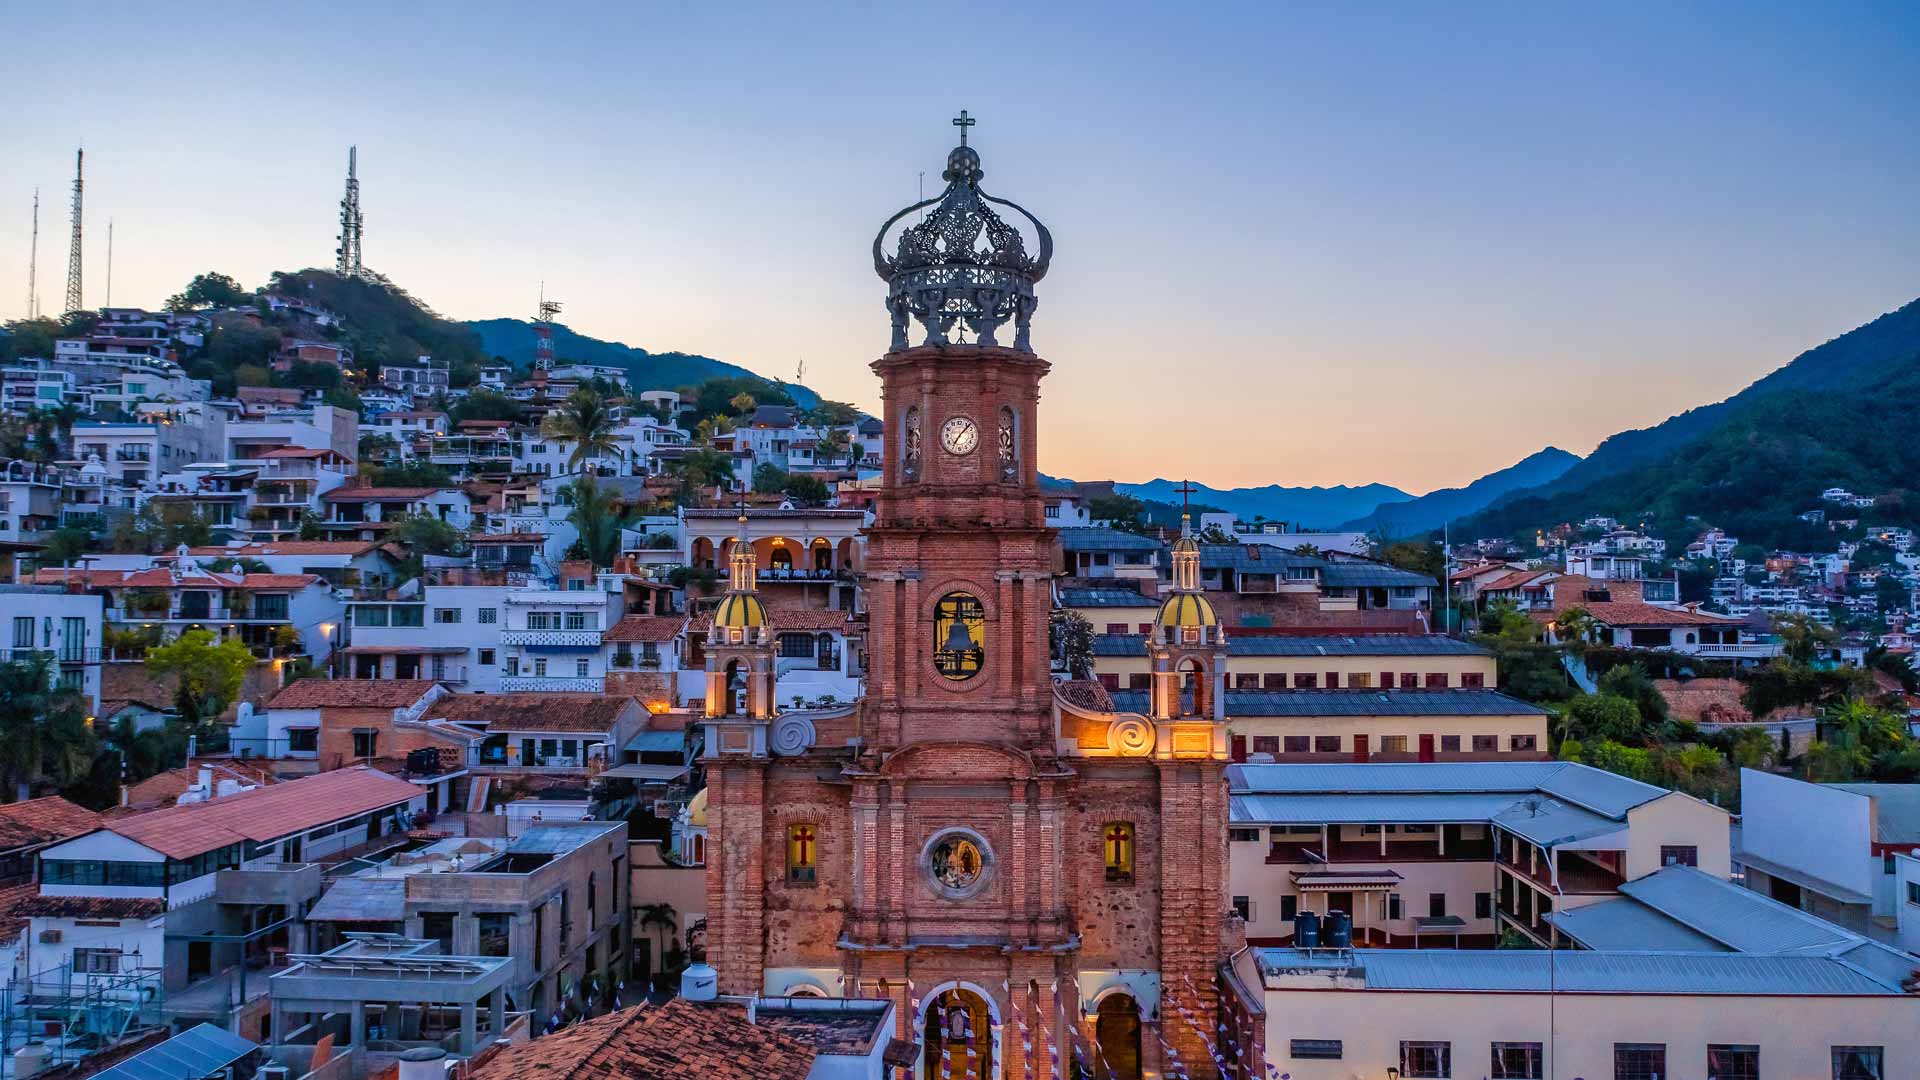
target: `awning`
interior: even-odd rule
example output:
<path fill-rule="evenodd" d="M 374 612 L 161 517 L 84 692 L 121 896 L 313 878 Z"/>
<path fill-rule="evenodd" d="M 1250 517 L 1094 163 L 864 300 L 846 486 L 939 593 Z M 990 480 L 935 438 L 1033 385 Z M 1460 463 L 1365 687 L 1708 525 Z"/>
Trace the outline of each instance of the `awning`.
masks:
<path fill-rule="evenodd" d="M 1414 917 L 1413 922 L 1416 934 L 1423 932 L 1458 933 L 1463 931 L 1466 925 L 1465 920 L 1458 916 L 1446 915 L 1438 916 Z"/>
<path fill-rule="evenodd" d="M 351 655 L 453 655 L 462 654 L 468 651 L 464 646 L 379 645 L 353 645 L 341 651 Z"/>
<path fill-rule="evenodd" d="M 687 766 L 677 765 L 624 764 L 609 768 L 598 774 L 601 778 L 634 780 L 638 782 L 650 782 L 665 783 L 678 778 L 689 771 Z"/>
<path fill-rule="evenodd" d="M 683 752 L 686 744 L 686 736 L 684 732 L 676 731 L 645 730 L 638 733 L 624 745 L 624 750 L 632 752 Z"/>
<path fill-rule="evenodd" d="M 1404 878 L 1398 872 L 1390 870 L 1373 871 L 1329 872 L 1307 871 L 1293 872 L 1292 877 L 1296 888 L 1303 891 L 1389 891 L 1400 884 Z"/>

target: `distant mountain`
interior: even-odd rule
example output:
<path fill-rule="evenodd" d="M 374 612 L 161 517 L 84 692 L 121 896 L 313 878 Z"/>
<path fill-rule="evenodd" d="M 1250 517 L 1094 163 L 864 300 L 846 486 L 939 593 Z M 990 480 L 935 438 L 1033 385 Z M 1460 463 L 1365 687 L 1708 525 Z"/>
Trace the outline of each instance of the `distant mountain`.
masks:
<path fill-rule="evenodd" d="M 730 376 L 766 377 L 743 367 L 701 355 L 676 352 L 653 353 L 639 347 L 587 337 L 557 323 L 554 330 L 555 356 L 561 361 L 626 368 L 636 390 L 671 389 L 695 385 L 710 378 Z M 535 337 L 531 323 L 516 319 L 500 318 L 466 323 L 478 334 L 484 351 L 520 364 L 530 364 L 534 358 Z M 817 394 L 804 386 L 785 382 L 786 389 L 802 407 L 812 407 L 820 402 Z"/>
<path fill-rule="evenodd" d="M 1920 354 L 1920 300 L 1807 353 L 1726 402 L 1696 410 L 1657 428 L 1628 434 L 1628 451 L 1615 451 L 1615 462 L 1630 465 L 1580 482 L 1592 457 L 1545 486 L 1516 492 L 1455 527 L 1455 536 L 1512 536 L 1597 514 L 1648 525 L 1671 540 L 1685 540 L 1706 523 L 1764 547 L 1830 551 L 1840 536 L 1797 515 L 1820 506 L 1819 492 L 1835 485 L 1878 500 L 1863 516 L 1878 524 L 1920 526 Z M 1663 450 L 1658 445 L 1704 423 L 1706 429 Z"/>
<path fill-rule="evenodd" d="M 1773 394 L 1799 390 L 1850 390 L 1862 388 L 1888 376 L 1890 367 L 1911 358 L 1915 341 L 1920 341 L 1920 299 L 1805 352 L 1728 399 L 1684 412 L 1652 427 L 1619 433 L 1602 442 L 1589 456 L 1533 494 L 1548 495 L 1575 490 L 1656 459 L 1714 430 L 1739 408 Z"/>
<path fill-rule="evenodd" d="M 1284 521 L 1304 529 L 1326 528 L 1370 513 L 1382 503 L 1411 501 L 1411 494 L 1385 484 L 1325 487 L 1286 487 L 1279 485 L 1245 488 L 1217 489 L 1197 484 L 1193 500 L 1216 506 L 1247 521 L 1259 516 L 1269 520 Z M 1133 497 L 1179 505 L 1182 496 L 1174 490 L 1182 482 L 1158 478 L 1144 483 L 1116 483 L 1116 490 Z"/>
<path fill-rule="evenodd" d="M 1582 460 L 1578 456 L 1555 447 L 1547 447 L 1509 467 L 1484 476 L 1464 487 L 1440 489 L 1406 501 L 1382 503 L 1368 514 L 1344 523 L 1341 529 L 1364 531 L 1378 530 L 1391 538 L 1438 529 L 1447 522 L 1477 512 L 1512 491 L 1548 484 L 1560 477 Z"/>

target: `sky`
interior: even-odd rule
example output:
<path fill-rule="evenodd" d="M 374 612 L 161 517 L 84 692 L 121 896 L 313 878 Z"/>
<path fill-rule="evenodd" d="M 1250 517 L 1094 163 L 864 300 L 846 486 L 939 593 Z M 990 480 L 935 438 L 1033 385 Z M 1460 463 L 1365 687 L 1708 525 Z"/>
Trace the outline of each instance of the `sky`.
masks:
<path fill-rule="evenodd" d="M 1551 444 L 1583 455 L 1604 437 L 1728 395 L 1802 351 L 1920 296 L 1919 6 L 1910 4 L 1330 5 L 394 5 L 37 4 L 0 0 L 0 34 L 11 59 L 0 138 L 0 319 L 25 314 L 32 192 L 41 191 L 38 286 L 43 307 L 62 304 L 74 148 L 86 146 L 86 306 L 106 302 L 107 222 L 114 222 L 112 302 L 156 307 L 197 273 L 218 269 L 253 287 L 274 270 L 331 265 L 347 146 L 358 145 L 367 261 L 449 318 L 528 317 L 543 283 L 575 331 L 648 349 L 697 352 L 784 377 L 874 410 L 888 323 L 869 253 L 873 230 L 938 180 L 959 108 L 971 111 L 988 190 L 1038 213 L 1058 242 L 1033 325 L 1034 348 L 1051 362 L 1040 422 L 1041 468 L 1072 478 L 1190 477 L 1216 486 L 1390 483 L 1413 493 L 1462 484 Z M 73 65 L 79 43 L 117 58 Z"/>

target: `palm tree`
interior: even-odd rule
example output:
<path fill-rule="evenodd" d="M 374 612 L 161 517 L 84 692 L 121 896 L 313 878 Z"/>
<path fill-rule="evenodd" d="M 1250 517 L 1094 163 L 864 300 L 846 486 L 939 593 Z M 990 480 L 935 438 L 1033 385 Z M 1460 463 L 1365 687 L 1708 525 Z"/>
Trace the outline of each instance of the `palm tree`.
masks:
<path fill-rule="evenodd" d="M 1553 629 L 1555 636 L 1560 642 L 1575 645 L 1587 644 L 1596 637 L 1600 624 L 1585 607 L 1575 606 L 1564 611 L 1555 618 Z"/>
<path fill-rule="evenodd" d="M 655 903 L 641 906 L 638 921 L 639 927 L 644 931 L 650 927 L 657 927 L 670 932 L 676 928 L 677 914 L 672 905 L 667 903 Z M 662 940 L 660 954 L 663 958 L 666 951 L 664 940 Z"/>
<path fill-rule="evenodd" d="M 843 428 L 831 428 L 821 439 L 819 449 L 821 455 L 829 460 L 836 460 L 850 449 L 851 441 L 848 431 Z"/>
<path fill-rule="evenodd" d="M 603 397 L 592 389 L 583 387 L 572 394 L 565 402 L 546 417 L 541 426 L 542 434 L 549 438 L 572 442 L 574 446 L 569 458 L 569 466 L 577 471 L 588 458 L 611 453 L 616 449 L 615 420 Z"/>
<path fill-rule="evenodd" d="M 638 516 L 627 512 L 614 491 L 600 489 L 593 475 L 589 473 L 583 476 L 569 488 L 572 506 L 567 519 L 578 530 L 580 546 L 595 567 L 610 567 L 619 553 L 622 530 L 631 527 Z"/>

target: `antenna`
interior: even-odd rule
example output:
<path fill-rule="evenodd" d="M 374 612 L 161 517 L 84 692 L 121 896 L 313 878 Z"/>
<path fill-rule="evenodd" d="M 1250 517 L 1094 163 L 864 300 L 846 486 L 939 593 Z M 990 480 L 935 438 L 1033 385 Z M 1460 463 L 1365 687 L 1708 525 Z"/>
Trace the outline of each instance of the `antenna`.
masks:
<path fill-rule="evenodd" d="M 113 249 L 113 220 L 110 216 L 109 223 L 105 288 L 105 297 L 103 306 L 111 308 L 111 292 Z"/>
<path fill-rule="evenodd" d="M 82 255 L 83 177 L 84 149 L 76 151 L 76 174 L 72 189 L 71 230 L 68 275 L 65 300 L 65 313 L 71 313 L 82 309 Z"/>
<path fill-rule="evenodd" d="M 536 315 L 533 325 L 535 336 L 535 368 L 542 371 L 551 370 L 554 364 L 553 319 L 561 310 L 561 302 L 547 300 L 544 295 L 544 283 L 542 281 Z"/>
<path fill-rule="evenodd" d="M 339 245 L 336 250 L 336 273 L 343 277 L 361 278 L 365 276 L 362 260 L 363 218 L 360 206 L 359 185 L 357 178 L 357 146 L 349 146 L 349 165 L 345 185 L 345 193 L 340 205 L 340 224 Z"/>
<path fill-rule="evenodd" d="M 33 203 L 28 290 L 28 319 L 39 319 L 39 307 L 37 289 L 37 252 L 39 191 L 36 186 Z"/>

